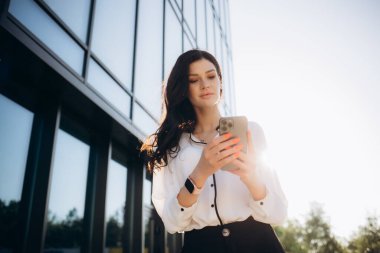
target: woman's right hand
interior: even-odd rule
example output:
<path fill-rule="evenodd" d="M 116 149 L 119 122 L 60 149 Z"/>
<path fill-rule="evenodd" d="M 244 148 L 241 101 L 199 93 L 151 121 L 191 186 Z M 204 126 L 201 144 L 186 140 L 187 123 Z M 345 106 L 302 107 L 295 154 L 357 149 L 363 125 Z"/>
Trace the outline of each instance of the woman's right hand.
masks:
<path fill-rule="evenodd" d="M 198 187 L 202 187 L 209 176 L 210 176 L 224 166 L 236 159 L 240 156 L 240 151 L 243 146 L 238 144 L 241 140 L 238 138 L 231 138 L 231 133 L 227 133 L 223 135 L 215 138 L 209 143 L 204 148 L 200 159 L 196 167 L 190 176 L 196 183 Z"/>

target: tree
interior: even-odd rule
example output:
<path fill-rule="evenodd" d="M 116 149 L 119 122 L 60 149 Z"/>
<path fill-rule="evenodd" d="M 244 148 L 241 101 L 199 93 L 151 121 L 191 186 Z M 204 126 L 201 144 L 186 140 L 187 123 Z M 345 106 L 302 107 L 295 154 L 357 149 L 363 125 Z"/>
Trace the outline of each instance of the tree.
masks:
<path fill-rule="evenodd" d="M 275 230 L 284 248 L 287 253 L 307 253 L 307 251 L 306 247 L 303 242 L 303 228 L 300 223 L 296 220 L 290 220 L 282 227 L 276 227 Z"/>
<path fill-rule="evenodd" d="M 332 253 L 330 252 L 338 253 L 342 253 L 347 252 L 343 246 L 337 241 L 335 237 L 331 232 L 330 224 L 326 220 L 325 215 L 323 209 L 320 204 L 316 203 L 312 205 L 311 210 L 306 219 L 304 230 L 302 235 L 304 244 L 308 252 L 313 253 Z"/>
<path fill-rule="evenodd" d="M 353 237 L 350 241 L 348 245 L 348 249 L 353 253 L 380 253 L 380 226 L 378 222 L 378 217 L 374 216 L 369 216 L 365 225 L 360 227 L 359 228 L 357 233 Z"/>
<path fill-rule="evenodd" d="M 290 220 L 282 227 L 276 228 L 276 232 L 284 248 L 287 253 L 344 253 L 348 252 L 346 248 L 340 244 L 331 231 L 330 225 L 327 221 L 323 209 L 320 204 L 315 203 L 311 206 L 311 210 L 306 217 L 306 219 L 302 226 L 297 220 Z"/>

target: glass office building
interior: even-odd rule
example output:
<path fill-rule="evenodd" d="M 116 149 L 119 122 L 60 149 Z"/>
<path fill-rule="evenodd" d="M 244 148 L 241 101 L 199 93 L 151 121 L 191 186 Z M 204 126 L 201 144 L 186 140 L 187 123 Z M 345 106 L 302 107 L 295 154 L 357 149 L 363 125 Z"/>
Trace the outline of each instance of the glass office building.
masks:
<path fill-rule="evenodd" d="M 139 152 L 140 142 L 157 128 L 161 112 L 162 84 L 179 54 L 192 48 L 206 49 L 216 56 L 222 66 L 225 97 L 221 104 L 222 113 L 226 115 L 234 114 L 234 94 L 228 0 L 67 0 L 63 1 L 45 0 L 1 0 L 0 5 L 0 253 L 11 252 L 113 253 L 120 252 L 178 252 L 182 244 L 183 234 L 169 235 L 165 230 L 151 203 L 151 175 L 145 171 Z"/>

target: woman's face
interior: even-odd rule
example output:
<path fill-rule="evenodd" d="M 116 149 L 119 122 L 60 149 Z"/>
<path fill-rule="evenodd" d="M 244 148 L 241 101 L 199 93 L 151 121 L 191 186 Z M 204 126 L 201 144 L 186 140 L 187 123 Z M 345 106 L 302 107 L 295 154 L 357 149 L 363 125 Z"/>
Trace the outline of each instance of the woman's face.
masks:
<path fill-rule="evenodd" d="M 190 64 L 189 69 L 189 99 L 192 105 L 196 108 L 215 106 L 219 102 L 220 98 L 220 93 L 221 81 L 216 69 L 213 63 L 205 59 L 201 59 Z"/>

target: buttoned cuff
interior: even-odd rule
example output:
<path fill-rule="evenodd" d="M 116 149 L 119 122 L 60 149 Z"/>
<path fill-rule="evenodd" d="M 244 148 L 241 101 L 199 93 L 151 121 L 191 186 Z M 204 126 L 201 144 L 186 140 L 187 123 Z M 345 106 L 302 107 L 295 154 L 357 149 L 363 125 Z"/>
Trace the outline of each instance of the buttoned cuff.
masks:
<path fill-rule="evenodd" d="M 171 233 L 181 232 L 185 230 L 187 226 L 191 223 L 192 217 L 194 213 L 197 206 L 198 202 L 195 202 L 192 206 L 188 207 L 185 207 L 179 204 L 178 200 L 175 196 L 171 201 L 169 205 L 167 206 L 166 211 L 166 215 L 163 215 L 163 218 L 166 218 L 166 222 L 165 222 L 168 232 Z"/>
<path fill-rule="evenodd" d="M 274 208 L 275 204 L 272 192 L 267 188 L 266 189 L 266 195 L 263 199 L 255 201 L 252 196 L 249 201 L 249 204 L 253 212 L 253 216 L 256 220 L 263 221 L 267 219 L 271 214 Z"/>

